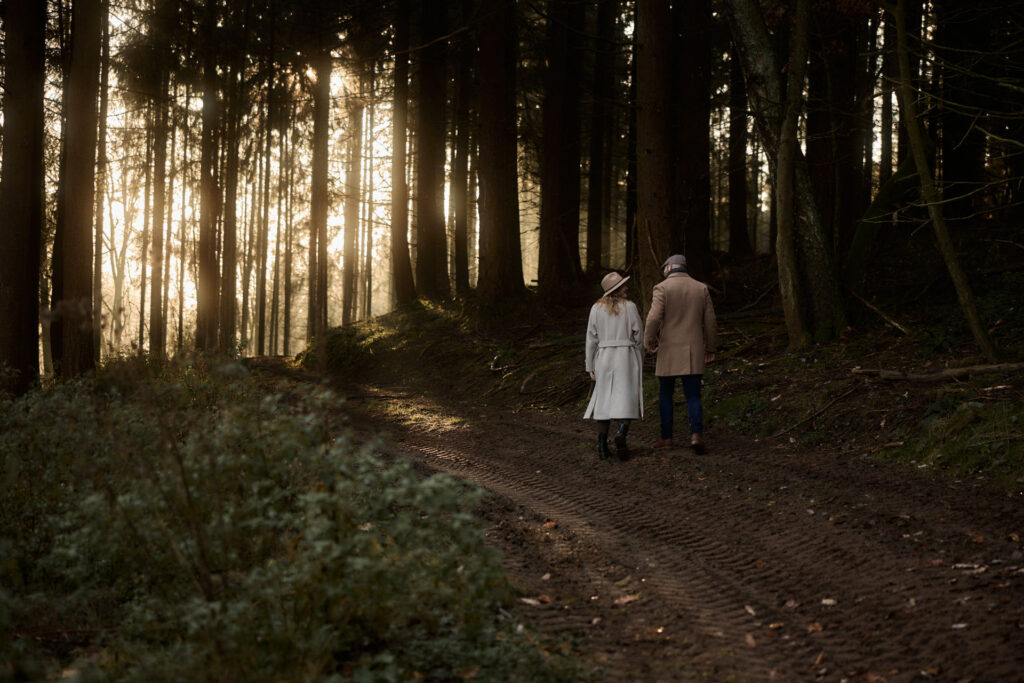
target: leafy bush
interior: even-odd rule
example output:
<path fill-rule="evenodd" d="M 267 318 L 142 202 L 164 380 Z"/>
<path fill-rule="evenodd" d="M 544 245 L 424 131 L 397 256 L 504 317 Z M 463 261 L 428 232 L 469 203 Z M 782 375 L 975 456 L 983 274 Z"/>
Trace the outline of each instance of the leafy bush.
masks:
<path fill-rule="evenodd" d="M 406 464 L 383 463 L 370 445 L 358 446 L 331 416 L 337 401 L 324 389 L 305 396 L 262 395 L 237 363 L 210 372 L 193 362 L 160 371 L 128 363 L 104 371 L 96 381 L 65 384 L 18 399 L 0 396 L 0 453 L 5 484 L 0 497 L 0 679 L 37 678 L 61 660 L 75 659 L 82 676 L 135 680 L 274 680 L 456 678 L 467 672 L 500 679 L 555 677 L 538 651 L 499 614 L 510 593 L 497 554 L 483 544 L 483 526 L 469 512 L 482 494 L 442 474 L 422 479 Z"/>

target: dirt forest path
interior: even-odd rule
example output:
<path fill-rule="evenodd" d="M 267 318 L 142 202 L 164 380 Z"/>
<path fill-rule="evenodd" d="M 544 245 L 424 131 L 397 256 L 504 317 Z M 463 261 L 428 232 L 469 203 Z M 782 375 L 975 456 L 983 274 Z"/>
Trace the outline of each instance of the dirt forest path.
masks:
<path fill-rule="evenodd" d="M 517 616 L 579 657 L 587 680 L 632 681 L 1024 681 L 1024 495 L 994 491 L 979 480 L 953 480 L 896 468 L 870 458 L 768 446 L 740 436 L 710 434 L 711 451 L 702 457 L 685 448 L 654 452 L 646 446 L 656 438 L 657 416 L 635 424 L 630 436 L 634 456 L 627 462 L 597 460 L 593 424 L 557 414 L 451 401 L 439 403 L 403 389 L 365 386 L 343 392 L 350 397 L 340 408 L 360 438 L 380 438 L 380 450 L 388 456 L 410 458 L 425 470 L 447 472 L 493 492 L 481 511 L 490 522 L 489 541 L 503 552 L 511 579 L 522 595 Z"/>

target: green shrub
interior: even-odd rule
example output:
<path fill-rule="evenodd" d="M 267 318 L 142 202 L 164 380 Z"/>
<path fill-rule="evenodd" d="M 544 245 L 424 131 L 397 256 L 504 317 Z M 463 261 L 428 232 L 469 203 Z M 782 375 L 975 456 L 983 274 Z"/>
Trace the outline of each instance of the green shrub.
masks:
<path fill-rule="evenodd" d="M 553 677 L 541 656 L 499 613 L 510 592 L 497 554 L 484 545 L 483 525 L 470 514 L 481 493 L 440 474 L 422 480 L 408 464 L 388 464 L 336 425 L 334 397 L 322 390 L 301 398 L 260 395 L 240 365 L 230 364 L 211 372 L 192 362 L 163 371 L 119 368 L 108 369 L 94 382 L 69 383 L 16 400 L 0 396 L 0 454 L 6 483 L 0 501 L 0 680 L 36 675 L 87 650 L 90 656 L 75 665 L 83 675 L 128 680 L 316 680 L 336 677 L 386 680 L 458 678 L 461 670 L 478 670 L 492 678 Z M 56 632 L 66 636 L 45 653 L 40 634 Z"/>

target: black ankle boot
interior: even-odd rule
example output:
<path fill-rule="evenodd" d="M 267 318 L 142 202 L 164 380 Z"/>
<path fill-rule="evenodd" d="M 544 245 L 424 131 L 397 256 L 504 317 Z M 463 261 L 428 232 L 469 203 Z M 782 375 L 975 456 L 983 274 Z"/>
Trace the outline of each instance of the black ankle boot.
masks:
<path fill-rule="evenodd" d="M 615 437 L 615 442 L 616 454 L 619 460 L 624 461 L 629 460 L 630 454 L 626 440 L 626 436 L 628 432 L 629 424 L 627 423 L 621 423 Z"/>
<path fill-rule="evenodd" d="M 607 434 L 599 434 L 598 441 L 598 451 L 599 459 L 604 460 L 608 459 L 610 456 L 607 440 Z"/>

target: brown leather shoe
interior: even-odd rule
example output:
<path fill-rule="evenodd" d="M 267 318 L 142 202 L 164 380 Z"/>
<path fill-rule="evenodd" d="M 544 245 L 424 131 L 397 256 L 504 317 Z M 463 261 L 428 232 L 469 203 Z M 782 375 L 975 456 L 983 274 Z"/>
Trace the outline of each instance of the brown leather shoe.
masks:
<path fill-rule="evenodd" d="M 708 451 L 705 443 L 701 434 L 691 434 L 691 446 L 697 454 L 702 455 Z"/>
<path fill-rule="evenodd" d="M 656 441 L 652 444 L 652 448 L 655 449 L 670 448 L 673 446 L 673 442 L 671 438 L 666 439 L 660 439 Z"/>

